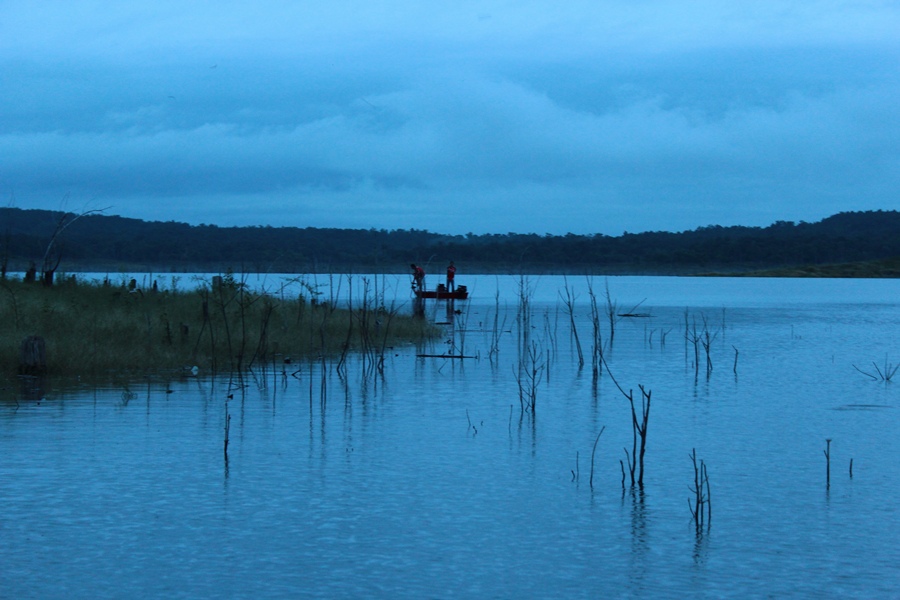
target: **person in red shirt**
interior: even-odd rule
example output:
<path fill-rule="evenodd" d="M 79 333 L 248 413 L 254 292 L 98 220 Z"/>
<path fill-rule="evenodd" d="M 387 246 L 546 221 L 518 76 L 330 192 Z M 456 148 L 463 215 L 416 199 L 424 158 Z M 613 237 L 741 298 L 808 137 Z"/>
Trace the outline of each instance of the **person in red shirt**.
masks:
<path fill-rule="evenodd" d="M 413 287 L 416 289 L 421 291 L 424 290 L 424 284 L 425 272 L 423 268 L 413 263 L 411 266 L 413 273 Z"/>
<path fill-rule="evenodd" d="M 455 291 L 455 278 L 456 268 L 452 260 L 447 268 L 446 285 L 448 291 Z"/>

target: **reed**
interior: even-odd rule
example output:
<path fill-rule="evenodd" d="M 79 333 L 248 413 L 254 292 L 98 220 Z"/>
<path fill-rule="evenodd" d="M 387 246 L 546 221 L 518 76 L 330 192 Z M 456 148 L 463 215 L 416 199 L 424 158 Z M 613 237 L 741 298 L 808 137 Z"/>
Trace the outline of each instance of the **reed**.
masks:
<path fill-rule="evenodd" d="M 600 311 L 598 307 L 597 298 L 593 288 L 592 280 L 588 279 L 588 291 L 590 299 L 590 308 L 592 328 L 592 342 L 591 346 L 592 364 L 592 373 L 595 386 L 596 381 L 601 372 L 600 368 L 601 362 L 600 358 L 603 351 L 602 340 L 602 336 L 600 324 Z"/>
<path fill-rule="evenodd" d="M 225 419 L 224 432 L 223 453 L 226 466 L 228 461 L 228 452 L 229 440 L 230 426 L 231 416 L 228 411 L 228 406 L 226 400 L 225 407 Z"/>
<path fill-rule="evenodd" d="M 605 429 L 604 425 L 596 437 L 592 450 L 591 459 L 591 466 L 590 477 L 589 484 L 590 482 L 590 487 L 593 491 L 594 470 L 595 464 L 595 456 L 596 450 L 600 437 Z"/>
<path fill-rule="evenodd" d="M 609 288 L 608 280 L 606 280 L 605 285 L 606 311 L 610 327 L 609 336 L 609 346 L 612 347 L 615 335 L 615 328 L 617 321 L 618 303 L 612 299 Z"/>
<path fill-rule="evenodd" d="M 900 368 L 900 363 L 896 364 L 889 363 L 886 355 L 883 369 L 878 366 L 878 364 L 873 361 L 873 365 L 876 374 L 864 371 L 855 365 L 853 365 L 854 369 L 874 380 L 879 380 L 887 383 L 891 381 L 893 377 Z"/>
<path fill-rule="evenodd" d="M 345 373 L 347 355 L 351 348 L 354 330 L 354 320 L 356 319 L 351 318 L 348 325 L 336 368 L 339 374 Z M 350 290 L 347 310 L 353 315 L 354 313 L 352 287 L 352 279 L 348 275 L 347 279 Z M 367 336 L 363 333 L 362 340 L 362 346 L 365 350 L 368 341 Z M 363 305 L 363 313 L 366 309 L 367 299 L 364 294 L 362 301 Z M 364 316 L 359 319 L 364 322 L 365 318 Z"/>
<path fill-rule="evenodd" d="M 576 468 L 573 470 L 571 470 L 572 476 L 572 482 L 578 482 L 580 476 L 579 453 L 580 452 L 576 451 Z"/>
<path fill-rule="evenodd" d="M 706 359 L 706 374 L 708 380 L 713 370 L 713 363 L 712 363 L 710 350 L 713 342 L 716 338 L 719 332 L 710 333 L 706 317 L 704 315 L 703 320 L 703 334 L 701 338 L 701 344 L 704 348 Z"/>
<path fill-rule="evenodd" d="M 557 339 L 558 337 L 558 319 L 550 320 L 550 310 L 544 310 L 544 345 L 546 352 L 546 363 L 547 383 L 549 384 L 551 380 L 551 371 L 550 366 L 554 359 L 559 356 Z"/>
<path fill-rule="evenodd" d="M 694 473 L 694 481 L 691 490 L 693 494 L 693 499 L 689 498 L 688 502 L 694 523 L 698 532 L 709 528 L 711 521 L 711 498 L 708 471 L 705 462 L 701 459 L 698 464 L 695 448 L 689 456 L 692 462 Z"/>
<path fill-rule="evenodd" d="M 538 389 L 547 366 L 543 349 L 536 341 L 531 341 L 524 354 L 520 355 L 518 363 L 512 370 L 517 383 L 521 412 L 535 414 Z"/>
<path fill-rule="evenodd" d="M 560 296 L 563 301 L 564 309 L 569 318 L 571 330 L 577 353 L 579 370 L 585 364 L 582 348 L 575 321 L 575 302 L 577 297 L 574 293 L 574 290 L 570 290 L 566 280 L 563 291 L 559 292 Z"/>
<path fill-rule="evenodd" d="M 197 366 L 202 373 L 224 369 L 241 370 L 274 357 L 275 353 L 283 357 L 323 356 L 373 346 L 381 349 L 435 336 L 438 330 L 426 321 L 390 313 L 391 328 L 378 324 L 384 313 L 366 304 L 367 315 L 360 316 L 360 310 L 338 309 L 333 300 L 323 303 L 303 290 L 292 297 L 255 292 L 228 275 L 212 282 L 200 281 L 196 290 L 179 292 L 175 289 L 128 289 L 127 283 L 78 283 L 72 278 L 59 277 L 53 287 L 10 280 L 0 281 L 0 372 L 14 373 L 19 365 L 18 351 L 25 337 L 38 336 L 46 343 L 46 374 L 67 375 L 100 375 L 104 373 L 178 371 Z"/>
<path fill-rule="evenodd" d="M 700 352 L 701 347 L 704 351 L 705 356 L 706 376 L 708 381 L 713 371 L 713 363 L 711 357 L 711 351 L 712 345 L 718 336 L 719 330 L 711 332 L 709 326 L 707 317 L 701 313 L 702 329 L 698 331 L 696 315 L 689 323 L 689 311 L 685 309 L 684 315 L 686 350 L 688 342 L 693 348 L 694 359 L 695 381 L 699 374 Z M 735 359 L 735 371 L 736 369 L 736 357 Z"/>
<path fill-rule="evenodd" d="M 474 431 L 477 436 L 477 429 L 475 429 L 471 421 L 469 413 L 468 408 L 466 408 L 466 415 L 468 424 L 467 433 L 469 429 L 470 430 L 474 430 Z"/>
<path fill-rule="evenodd" d="M 465 356 L 465 348 L 466 334 L 468 330 L 469 310 L 469 303 L 463 303 L 463 309 L 455 309 L 456 303 L 452 300 L 447 300 L 445 304 L 447 322 L 451 323 L 450 330 L 450 336 L 448 354 L 452 356 L 457 356 L 461 358 Z"/>
<path fill-rule="evenodd" d="M 532 319 L 531 301 L 533 294 L 533 288 L 525 277 L 521 277 L 518 286 L 517 337 L 517 362 L 513 367 L 513 372 L 517 385 L 521 412 L 535 414 L 537 395 L 538 388 L 544 375 L 548 362 L 545 356 L 543 345 L 531 339 Z"/>
<path fill-rule="evenodd" d="M 517 353 L 520 358 L 525 355 L 528 345 L 529 347 L 532 325 L 532 318 L 531 301 L 533 296 L 534 290 L 528 279 L 523 276 L 519 278 L 517 295 L 518 299 L 518 305 L 516 317 L 517 329 Z"/>
<path fill-rule="evenodd" d="M 643 490 L 644 466 L 652 392 L 639 383 L 638 387 L 641 393 L 641 411 L 639 416 L 633 390 L 629 389 L 627 393 L 612 373 L 605 359 L 601 357 L 608 373 L 616 387 L 629 402 L 631 410 L 633 439 L 632 450 L 624 449 L 628 466 L 632 488 L 636 485 Z M 624 464 L 623 466 L 623 489 L 624 487 Z"/>
<path fill-rule="evenodd" d="M 630 457 L 626 451 L 626 457 L 629 461 L 632 485 L 636 482 L 639 488 L 643 488 L 644 466 L 647 438 L 647 431 L 650 411 L 651 395 L 652 391 L 647 389 L 642 385 L 638 385 L 641 395 L 641 416 L 639 420 L 632 389 L 625 395 L 629 401 L 632 414 L 633 445 Z M 634 477 L 637 470 L 637 478 Z"/>
<path fill-rule="evenodd" d="M 495 302 L 490 341 L 490 346 L 488 356 L 492 366 L 499 357 L 500 339 L 502 333 L 506 326 L 506 318 L 505 314 L 502 325 L 499 320 L 500 308 L 500 293 L 498 288 L 495 294 Z"/>

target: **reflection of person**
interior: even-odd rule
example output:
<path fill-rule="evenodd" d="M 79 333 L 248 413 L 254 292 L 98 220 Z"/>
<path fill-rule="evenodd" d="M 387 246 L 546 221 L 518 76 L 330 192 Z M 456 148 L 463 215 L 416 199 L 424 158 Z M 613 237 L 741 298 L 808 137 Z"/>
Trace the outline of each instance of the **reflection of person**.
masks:
<path fill-rule="evenodd" d="M 423 268 L 413 263 L 411 266 L 413 273 L 414 288 L 421 291 L 424 290 L 424 284 L 425 272 Z"/>
<path fill-rule="evenodd" d="M 455 278 L 456 268 L 452 260 L 447 268 L 446 285 L 448 291 L 455 291 Z"/>

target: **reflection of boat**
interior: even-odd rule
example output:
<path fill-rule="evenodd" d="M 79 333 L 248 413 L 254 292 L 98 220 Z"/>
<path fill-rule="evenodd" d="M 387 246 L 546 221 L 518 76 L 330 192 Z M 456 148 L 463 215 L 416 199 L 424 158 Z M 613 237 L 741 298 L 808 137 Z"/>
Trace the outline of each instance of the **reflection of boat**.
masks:
<path fill-rule="evenodd" d="M 413 290 L 417 298 L 465 300 L 468 298 L 468 294 L 467 287 L 464 285 L 457 286 L 454 291 L 447 290 L 445 284 L 439 284 L 436 290 Z"/>

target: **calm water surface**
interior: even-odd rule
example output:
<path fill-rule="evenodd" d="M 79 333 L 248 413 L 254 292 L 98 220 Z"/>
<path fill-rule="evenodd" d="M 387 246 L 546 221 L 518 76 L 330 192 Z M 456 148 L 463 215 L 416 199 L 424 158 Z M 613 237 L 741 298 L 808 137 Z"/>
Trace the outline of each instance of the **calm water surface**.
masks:
<path fill-rule="evenodd" d="M 425 347 L 397 348 L 388 358 L 383 377 L 369 374 L 359 359 L 340 377 L 331 366 L 296 364 L 255 373 L 239 385 L 227 378 L 151 379 L 108 389 L 49 388 L 41 401 L 27 400 L 15 385 L 0 392 L 0 598 L 584 597 L 887 598 L 900 596 L 898 383 L 882 381 L 877 373 L 900 363 L 900 281 L 782 280 L 621 277 L 602 279 L 534 277 L 525 282 L 531 308 L 530 336 L 542 352 L 543 368 L 535 416 L 521 413 L 516 376 L 520 278 L 463 277 L 473 294 L 441 339 Z M 652 391 L 644 490 L 623 486 L 621 462 L 632 439 L 630 408 L 607 371 L 592 377 L 589 282 L 604 311 L 606 287 L 619 310 L 648 316 L 619 318 L 606 356 L 611 372 L 625 389 Z M 692 448 L 708 467 L 713 509 L 709 527 L 697 532 L 687 505 L 693 480 Z M 712 372 L 695 368 L 693 346 L 685 342 L 685 319 L 691 329 L 710 331 Z M 576 326 L 586 363 L 582 369 L 560 292 L 567 287 L 575 298 Z M 381 285 L 406 303 L 409 284 L 400 276 Z M 460 360 L 416 357 L 451 349 L 475 358 Z M 429 319 L 447 321 L 445 304 L 428 305 Z M 228 461 L 222 456 L 226 413 L 231 416 Z M 826 439 L 831 439 L 831 485 L 826 485 Z M 490 359 L 495 317 L 500 335 L 499 353 Z M 591 449 L 602 427 L 594 462 L 594 486 L 590 487 Z M 611 328 L 604 315 L 601 337 L 608 344 Z"/>

